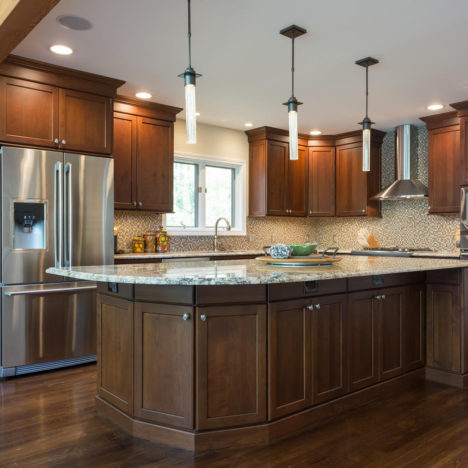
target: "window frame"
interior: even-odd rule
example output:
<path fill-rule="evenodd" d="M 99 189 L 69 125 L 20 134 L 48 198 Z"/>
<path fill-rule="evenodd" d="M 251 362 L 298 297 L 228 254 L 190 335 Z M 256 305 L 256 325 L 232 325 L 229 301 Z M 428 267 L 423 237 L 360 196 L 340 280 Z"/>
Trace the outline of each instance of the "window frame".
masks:
<path fill-rule="evenodd" d="M 174 152 L 174 162 L 198 164 L 198 169 L 199 185 L 202 189 L 201 192 L 197 190 L 198 198 L 196 206 L 196 214 L 198 224 L 202 219 L 205 223 L 205 197 L 204 197 L 206 186 L 204 169 L 206 166 L 219 167 L 223 167 L 234 169 L 233 174 L 233 210 L 232 217 L 234 221 L 230 231 L 225 230 L 225 223 L 220 224 L 218 235 L 223 236 L 246 236 L 247 191 L 246 161 L 222 158 L 218 157 L 181 152 Z M 199 226 L 195 227 L 175 227 L 167 226 L 166 219 L 166 214 L 162 214 L 162 223 L 166 228 L 169 235 L 182 236 L 214 236 L 214 227 Z"/>

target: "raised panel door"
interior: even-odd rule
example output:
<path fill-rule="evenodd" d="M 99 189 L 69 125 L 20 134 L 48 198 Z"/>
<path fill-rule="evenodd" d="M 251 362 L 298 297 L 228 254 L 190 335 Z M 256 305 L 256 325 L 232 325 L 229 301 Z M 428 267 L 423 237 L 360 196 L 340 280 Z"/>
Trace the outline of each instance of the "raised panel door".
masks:
<path fill-rule="evenodd" d="M 310 312 L 306 307 L 310 301 L 306 300 L 295 300 L 269 304 L 268 337 L 268 362 L 269 370 L 268 374 L 269 400 L 268 416 L 270 420 L 306 408 L 312 404 L 311 395 L 311 339 Z"/>
<path fill-rule="evenodd" d="M 138 209 L 162 212 L 169 212 L 173 210 L 173 126 L 171 122 L 164 121 L 148 118 L 138 117 L 137 132 L 137 205 Z"/>
<path fill-rule="evenodd" d="M 267 146 L 267 215 L 287 215 L 287 188 L 288 166 L 288 157 L 289 147 L 288 143 L 273 141 L 268 141 Z"/>
<path fill-rule="evenodd" d="M 348 332 L 349 383 L 351 391 L 360 389 L 378 382 L 378 326 L 377 322 L 378 302 L 375 298 L 376 291 L 364 291 L 350 294 L 348 298 L 348 317 L 349 321 Z"/>
<path fill-rule="evenodd" d="M 288 160 L 287 204 L 288 216 L 307 216 L 307 159 L 308 151 L 307 147 L 303 147 L 299 146 L 298 151 L 298 160 Z"/>
<path fill-rule="evenodd" d="M 321 403 L 338 397 L 348 392 L 347 366 L 346 355 L 346 321 L 347 317 L 346 310 L 346 295 L 334 295 L 317 298 L 313 304 L 311 324 L 312 330 L 312 378 L 313 404 Z"/>
<path fill-rule="evenodd" d="M 59 115 L 60 129 L 59 144 L 62 149 L 72 151 L 76 151 L 88 153 L 95 153 L 110 154 L 112 150 L 112 103 L 111 98 L 82 92 L 65 89 L 60 89 L 60 104 Z"/>
<path fill-rule="evenodd" d="M 114 148 L 113 152 L 114 164 L 114 205 L 116 209 L 136 209 L 136 136 L 137 132 L 136 125 L 136 117 L 128 114 L 118 113 L 114 113 Z"/>
<path fill-rule="evenodd" d="M 58 147 L 59 125 L 58 115 L 59 105 L 59 92 L 57 87 L 6 77 L 0 77 L 0 141 L 36 146 L 53 147 Z"/>
<path fill-rule="evenodd" d="M 428 183 L 429 213 L 454 213 L 459 214 L 460 206 L 460 184 L 462 177 L 462 165 L 460 151 L 460 131 L 458 125 L 429 130 L 429 153 L 428 157 L 429 161 L 428 166 L 429 174 Z"/>
<path fill-rule="evenodd" d="M 196 400 L 197 430 L 218 428 L 266 422 L 266 305 L 242 305 L 240 306 L 213 306 L 197 308 L 196 345 Z"/>
<path fill-rule="evenodd" d="M 335 216 L 335 148 L 331 147 L 318 147 L 316 148 L 310 147 L 308 161 L 308 215 L 312 217 L 326 217 Z"/>
<path fill-rule="evenodd" d="M 427 366 L 448 371 L 457 372 L 461 372 L 461 322 L 460 299 L 460 288 L 458 285 L 436 284 L 428 284 L 427 289 L 426 337 Z"/>
<path fill-rule="evenodd" d="M 367 212 L 367 173 L 362 171 L 362 144 L 357 145 L 351 144 L 338 147 L 336 151 L 336 216 L 365 216 Z"/>
<path fill-rule="evenodd" d="M 193 387 L 194 331 L 193 308 L 189 306 L 147 303 L 139 303 L 135 303 L 135 416 L 159 423 L 180 427 L 193 428 Z"/>

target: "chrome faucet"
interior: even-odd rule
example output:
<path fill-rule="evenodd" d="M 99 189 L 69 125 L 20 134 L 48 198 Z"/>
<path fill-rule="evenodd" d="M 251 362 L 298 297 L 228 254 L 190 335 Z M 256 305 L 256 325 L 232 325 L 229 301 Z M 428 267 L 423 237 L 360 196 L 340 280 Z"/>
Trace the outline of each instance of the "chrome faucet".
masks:
<path fill-rule="evenodd" d="M 215 224 L 214 243 L 213 242 L 214 247 L 214 251 L 218 251 L 219 250 L 218 245 L 218 225 L 221 220 L 224 220 L 227 226 L 226 225 L 226 230 L 229 231 L 231 230 L 231 226 L 229 220 L 224 217 L 219 217 L 221 218 L 218 218 Z"/>

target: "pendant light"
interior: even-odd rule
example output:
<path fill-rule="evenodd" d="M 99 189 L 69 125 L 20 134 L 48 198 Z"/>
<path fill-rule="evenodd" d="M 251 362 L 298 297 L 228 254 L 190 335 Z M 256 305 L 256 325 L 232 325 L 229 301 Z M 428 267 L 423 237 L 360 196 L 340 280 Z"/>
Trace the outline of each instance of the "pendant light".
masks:
<path fill-rule="evenodd" d="M 295 51 L 294 47 L 295 43 L 295 38 L 299 37 L 307 32 L 306 30 L 295 25 L 292 25 L 280 31 L 280 34 L 284 35 L 292 40 L 292 65 L 291 69 L 292 79 L 292 91 L 291 96 L 287 102 L 282 105 L 288 106 L 289 126 L 289 154 L 291 160 L 298 160 L 298 132 L 297 109 L 302 103 L 298 102 L 294 95 L 294 73 L 295 69 L 294 64 L 294 57 Z"/>
<path fill-rule="evenodd" d="M 191 0 L 187 0 L 188 8 L 188 66 L 184 72 L 178 76 L 184 79 L 185 87 L 185 100 L 186 122 L 186 140 L 188 144 L 196 144 L 196 99 L 195 94 L 196 78 L 203 76 L 196 73 L 191 64 Z"/>
<path fill-rule="evenodd" d="M 358 65 L 366 68 L 366 114 L 363 120 L 360 124 L 362 125 L 363 133 L 363 150 L 362 169 L 365 173 L 370 171 L 371 136 L 371 126 L 373 123 L 368 116 L 368 67 L 380 62 L 376 59 L 371 57 L 367 57 L 362 59 L 355 62 Z"/>

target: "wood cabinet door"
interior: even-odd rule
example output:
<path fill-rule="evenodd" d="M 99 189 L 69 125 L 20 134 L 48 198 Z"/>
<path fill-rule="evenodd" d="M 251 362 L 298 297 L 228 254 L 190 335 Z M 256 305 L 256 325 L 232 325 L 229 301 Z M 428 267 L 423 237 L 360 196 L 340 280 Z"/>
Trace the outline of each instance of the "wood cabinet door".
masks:
<path fill-rule="evenodd" d="M 378 335 L 377 312 L 379 304 L 375 298 L 377 291 L 364 291 L 355 293 L 349 294 L 348 299 L 348 355 L 349 361 L 348 365 L 350 390 L 352 391 L 360 389 L 378 382 Z"/>
<path fill-rule="evenodd" d="M 462 177 L 462 168 L 460 150 L 460 133 L 459 126 L 455 125 L 436 129 L 429 131 L 428 171 L 429 171 L 428 183 L 429 213 L 454 213 L 459 214 L 460 206 L 460 184 Z"/>
<path fill-rule="evenodd" d="M 427 366 L 449 371 L 456 372 L 461 372 L 461 331 L 460 288 L 458 285 L 436 284 L 428 284 L 427 289 L 426 340 Z"/>
<path fill-rule="evenodd" d="M 321 403 L 338 397 L 348 392 L 346 352 L 346 295 L 333 295 L 317 298 L 313 304 L 311 324 L 312 332 L 312 372 L 313 404 Z"/>
<path fill-rule="evenodd" d="M 308 300 L 294 300 L 269 304 L 268 337 L 268 387 L 269 391 L 268 416 L 270 420 L 304 409 L 312 404 L 311 395 L 311 340 L 310 311 L 305 307 L 311 302 Z"/>
<path fill-rule="evenodd" d="M 298 146 L 298 160 L 290 160 L 288 156 L 288 169 L 287 192 L 287 208 L 289 216 L 307 216 L 307 184 L 308 180 L 307 173 L 307 167 L 308 151 L 307 147 Z"/>
<path fill-rule="evenodd" d="M 266 140 L 251 142 L 249 148 L 249 216 L 265 216 L 267 209 L 266 202 L 267 172 L 267 144 Z"/>
<path fill-rule="evenodd" d="M 312 217 L 326 217 L 335 216 L 335 147 L 310 147 L 308 158 L 308 215 Z"/>
<path fill-rule="evenodd" d="M 367 173 L 362 171 L 362 145 L 360 144 L 351 144 L 338 147 L 336 151 L 336 216 L 365 216 L 367 212 Z"/>
<path fill-rule="evenodd" d="M 197 308 L 196 341 L 196 430 L 202 430 L 266 422 L 266 305 L 240 305 L 238 306 L 214 306 Z"/>
<path fill-rule="evenodd" d="M 380 306 L 378 310 L 378 325 L 379 363 L 379 381 L 395 377 L 403 373 L 403 340 L 404 314 L 406 294 L 406 288 L 395 288 L 383 289 L 378 292 Z"/>
<path fill-rule="evenodd" d="M 133 415 L 133 354 L 134 336 L 133 325 L 134 321 L 133 312 L 133 303 L 125 300 L 101 295 L 97 295 L 97 352 L 98 374 L 97 384 L 99 396 L 129 415 Z"/>
<path fill-rule="evenodd" d="M 406 303 L 404 313 L 404 370 L 407 371 L 423 367 L 425 362 L 425 285 L 416 285 L 407 288 L 406 295 Z"/>
<path fill-rule="evenodd" d="M 59 92 L 57 87 L 6 77 L 0 77 L 0 141 L 36 146 L 53 147 L 58 147 L 59 127 L 58 113 L 59 107 Z"/>
<path fill-rule="evenodd" d="M 191 429 L 193 428 L 194 327 L 193 308 L 188 306 L 148 303 L 135 303 L 135 408 L 134 412 L 136 417 L 163 424 Z"/>
<path fill-rule="evenodd" d="M 137 123 L 137 205 L 138 209 L 160 212 L 171 212 L 173 208 L 173 126 L 170 122 L 149 118 L 137 117 Z"/>
<path fill-rule="evenodd" d="M 274 141 L 268 141 L 267 146 L 267 212 L 268 215 L 287 215 L 287 186 L 288 170 L 289 148 L 289 143 Z"/>
<path fill-rule="evenodd" d="M 137 120 L 136 116 L 114 112 L 114 127 L 113 131 L 114 139 L 114 148 L 113 152 L 114 166 L 114 205 L 116 209 L 135 209 L 137 204 L 136 199 L 136 156 Z"/>
<path fill-rule="evenodd" d="M 112 102 L 111 98 L 82 92 L 65 89 L 60 89 L 60 101 L 59 116 L 60 128 L 59 145 L 63 150 L 67 150 L 80 152 L 110 154 L 112 151 Z"/>

